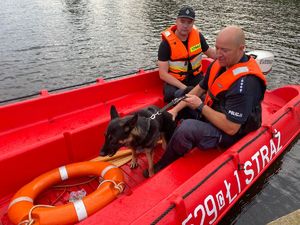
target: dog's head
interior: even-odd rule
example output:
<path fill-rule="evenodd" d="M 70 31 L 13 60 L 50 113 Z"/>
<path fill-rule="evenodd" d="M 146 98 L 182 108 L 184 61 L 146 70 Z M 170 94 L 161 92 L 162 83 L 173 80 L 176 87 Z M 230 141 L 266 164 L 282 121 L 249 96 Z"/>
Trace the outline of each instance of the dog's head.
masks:
<path fill-rule="evenodd" d="M 100 153 L 101 156 L 107 156 L 105 155 L 113 156 L 118 150 L 120 148 L 127 145 L 128 139 L 130 138 L 130 134 L 133 129 L 137 123 L 138 115 L 136 114 L 132 116 L 121 118 L 120 117 L 115 107 L 116 106 L 111 106 L 110 112 L 111 118 L 111 120 L 105 133 L 105 141 Z"/>

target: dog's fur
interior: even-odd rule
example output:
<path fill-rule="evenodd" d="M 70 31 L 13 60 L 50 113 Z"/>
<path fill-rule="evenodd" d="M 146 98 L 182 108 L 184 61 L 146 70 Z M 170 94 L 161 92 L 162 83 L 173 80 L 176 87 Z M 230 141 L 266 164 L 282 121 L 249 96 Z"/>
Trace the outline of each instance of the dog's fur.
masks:
<path fill-rule="evenodd" d="M 105 134 L 105 142 L 100 152 L 101 157 L 106 155 L 113 156 L 121 147 L 125 146 L 132 149 L 132 155 L 131 168 L 134 168 L 138 166 L 136 153 L 143 152 L 145 153 L 148 161 L 148 171 L 150 177 L 154 175 L 153 162 L 153 150 L 157 144 L 158 140 L 162 137 L 163 143 L 163 147 L 165 147 L 172 135 L 176 127 L 176 123 L 172 119 L 171 114 L 165 111 L 161 115 L 157 115 L 154 119 L 150 119 L 150 116 L 157 112 L 159 108 L 155 106 L 151 106 L 147 108 L 142 109 L 131 115 L 120 118 L 119 114 L 113 105 L 110 110 L 111 120 Z"/>

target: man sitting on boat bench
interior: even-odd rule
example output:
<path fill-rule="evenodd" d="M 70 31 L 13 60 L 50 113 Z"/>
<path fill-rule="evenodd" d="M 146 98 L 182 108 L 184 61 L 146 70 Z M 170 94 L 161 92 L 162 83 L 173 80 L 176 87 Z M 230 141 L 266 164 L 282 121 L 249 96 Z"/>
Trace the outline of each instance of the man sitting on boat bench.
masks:
<path fill-rule="evenodd" d="M 176 97 L 183 95 L 186 88 L 190 90 L 199 83 L 203 76 L 201 69 L 202 52 L 210 58 L 215 58 L 215 49 L 210 48 L 204 37 L 194 25 L 195 13 L 193 9 L 189 6 L 183 6 L 179 12 L 176 20 L 176 24 L 170 27 L 162 33 L 162 41 L 159 47 L 158 56 L 159 76 L 165 82 L 163 91 L 164 93 L 164 101 L 169 102 Z"/>
<path fill-rule="evenodd" d="M 254 59 L 246 55 L 244 51 L 245 47 L 245 38 L 243 30 L 236 26 L 228 26 L 219 32 L 216 39 L 216 46 L 217 60 L 210 65 L 204 79 L 188 94 L 186 99 L 169 111 L 175 118 L 180 110 L 186 107 L 192 108 L 197 111 L 198 118 L 183 120 L 181 124 L 176 129 L 168 145 L 165 153 L 159 161 L 154 167 L 155 173 L 175 160 L 182 156 L 189 150 L 195 147 L 202 149 L 206 149 L 218 147 L 225 148 L 230 146 L 248 133 L 257 129 L 261 126 L 261 102 L 263 99 L 266 88 L 266 80 L 258 65 Z M 199 96 L 207 92 L 204 103 Z"/>

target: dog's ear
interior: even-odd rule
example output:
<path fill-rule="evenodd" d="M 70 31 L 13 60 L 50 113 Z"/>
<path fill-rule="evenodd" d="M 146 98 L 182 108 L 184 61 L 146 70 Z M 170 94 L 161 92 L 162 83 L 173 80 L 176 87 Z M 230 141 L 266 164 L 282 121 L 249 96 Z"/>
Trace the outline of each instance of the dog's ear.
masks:
<path fill-rule="evenodd" d="M 136 125 L 138 119 L 138 115 L 136 114 L 124 124 L 124 131 L 127 132 L 131 131 Z"/>
<path fill-rule="evenodd" d="M 119 115 L 117 111 L 115 106 L 113 104 L 110 109 L 111 120 L 112 119 L 120 117 L 119 116 Z"/>

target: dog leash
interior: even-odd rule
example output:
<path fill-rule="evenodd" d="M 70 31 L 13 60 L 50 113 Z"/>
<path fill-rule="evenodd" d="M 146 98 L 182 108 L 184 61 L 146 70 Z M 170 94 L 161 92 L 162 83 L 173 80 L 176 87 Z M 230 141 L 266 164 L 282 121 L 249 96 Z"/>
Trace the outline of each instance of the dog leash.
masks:
<path fill-rule="evenodd" d="M 150 116 L 151 121 L 152 120 L 156 118 L 156 116 L 160 115 L 165 111 L 171 107 L 177 104 L 184 99 L 188 97 L 185 95 L 174 99 L 169 103 L 166 105 L 161 109 L 155 113 Z"/>

